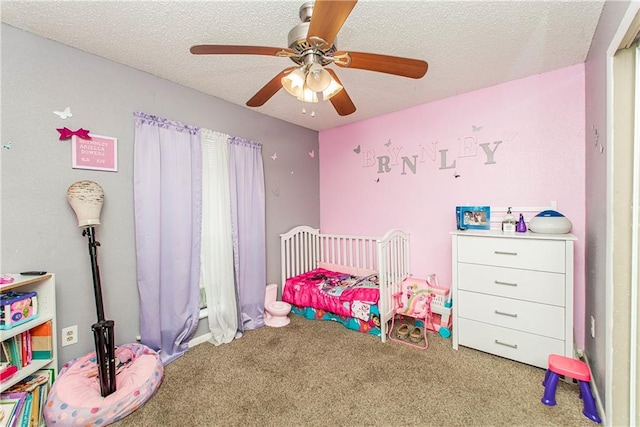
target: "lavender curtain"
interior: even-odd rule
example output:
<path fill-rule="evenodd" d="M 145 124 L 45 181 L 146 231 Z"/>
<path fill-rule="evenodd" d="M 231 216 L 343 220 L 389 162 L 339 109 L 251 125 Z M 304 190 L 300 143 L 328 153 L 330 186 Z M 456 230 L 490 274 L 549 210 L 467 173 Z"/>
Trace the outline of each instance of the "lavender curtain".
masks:
<path fill-rule="evenodd" d="M 232 226 L 234 243 L 234 254 L 236 285 L 239 309 L 238 314 L 238 326 L 241 331 L 255 329 L 264 325 L 264 305 L 266 281 L 265 202 L 265 192 L 262 147 L 260 143 L 232 136 L 229 140 L 229 176 L 231 195 Z"/>
<path fill-rule="evenodd" d="M 188 342 L 196 330 L 199 317 L 199 293 L 202 198 L 201 190 L 202 171 L 200 139 L 197 128 L 143 113 L 137 112 L 135 116 L 134 161 L 134 199 L 137 275 L 140 304 L 140 332 L 143 344 L 160 351 L 161 361 L 166 364 L 183 354 L 188 348 Z"/>

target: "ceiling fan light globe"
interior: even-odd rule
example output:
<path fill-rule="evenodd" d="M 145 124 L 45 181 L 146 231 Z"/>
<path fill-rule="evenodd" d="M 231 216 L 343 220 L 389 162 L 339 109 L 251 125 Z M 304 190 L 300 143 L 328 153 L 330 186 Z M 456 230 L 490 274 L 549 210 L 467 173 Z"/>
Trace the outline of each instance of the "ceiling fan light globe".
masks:
<path fill-rule="evenodd" d="M 306 83 L 308 87 L 312 90 L 316 92 L 321 92 L 325 90 L 332 83 L 332 78 L 330 74 L 323 68 L 319 64 L 314 64 L 310 69 L 307 75 L 306 79 Z"/>
<path fill-rule="evenodd" d="M 282 86 L 289 94 L 290 94 L 296 97 L 300 96 L 302 92 L 302 86 L 298 86 L 294 85 L 289 81 L 287 81 L 285 77 L 281 80 Z"/>
<path fill-rule="evenodd" d="M 322 91 L 322 99 L 324 100 L 328 100 L 343 90 L 343 86 L 334 79 L 332 77 L 330 83 L 326 89 Z"/>
<path fill-rule="evenodd" d="M 300 69 L 296 69 L 281 79 L 282 86 L 287 92 L 294 96 L 298 97 L 302 93 L 305 81 L 304 72 Z"/>
<path fill-rule="evenodd" d="M 297 95 L 297 99 L 303 102 L 312 103 L 317 103 L 319 100 L 316 92 L 306 87 L 305 86 L 298 97 Z"/>

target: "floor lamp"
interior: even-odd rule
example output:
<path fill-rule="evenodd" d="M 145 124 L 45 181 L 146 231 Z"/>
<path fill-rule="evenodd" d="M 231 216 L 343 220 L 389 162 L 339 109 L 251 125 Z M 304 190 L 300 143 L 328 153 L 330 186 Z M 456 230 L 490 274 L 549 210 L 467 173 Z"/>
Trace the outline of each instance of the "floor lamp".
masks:
<path fill-rule="evenodd" d="M 97 317 L 97 322 L 92 325 L 98 366 L 101 395 L 105 397 L 116 391 L 114 328 L 114 320 L 105 320 L 99 268 L 97 260 L 97 248 L 101 245 L 95 238 L 95 230 L 94 225 L 100 225 L 100 214 L 104 199 L 103 188 L 95 182 L 86 180 L 73 183 L 67 191 L 67 199 L 78 219 L 78 227 L 83 228 L 82 235 L 87 237 L 93 280 Z"/>

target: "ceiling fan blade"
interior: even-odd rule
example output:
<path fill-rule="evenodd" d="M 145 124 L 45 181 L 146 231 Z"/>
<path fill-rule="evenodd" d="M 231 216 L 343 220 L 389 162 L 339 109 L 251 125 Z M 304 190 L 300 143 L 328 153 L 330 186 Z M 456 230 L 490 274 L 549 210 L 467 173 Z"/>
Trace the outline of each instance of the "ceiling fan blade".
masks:
<path fill-rule="evenodd" d="M 335 52 L 334 57 L 338 59 L 334 63 L 341 67 L 360 69 L 390 74 L 417 79 L 422 78 L 426 73 L 428 69 L 428 63 L 422 60 L 376 54 L 356 52 Z M 342 61 L 340 56 L 348 56 L 351 61 Z"/>
<path fill-rule="evenodd" d="M 325 68 L 340 85 L 343 86 L 343 89 L 335 95 L 329 99 L 332 104 L 339 115 L 342 116 L 350 115 L 356 111 L 356 108 L 348 94 L 342 83 L 337 76 L 334 70 L 329 68 Z"/>
<path fill-rule="evenodd" d="M 319 48 L 326 49 L 332 45 L 337 34 L 343 25 L 358 0 L 315 0 L 313 7 L 313 11 L 307 35 L 307 41 L 313 45 L 318 45 Z"/>
<path fill-rule="evenodd" d="M 263 105 L 282 88 L 281 79 L 287 74 L 297 67 L 290 67 L 283 70 L 271 80 L 256 93 L 252 98 L 247 101 L 246 105 L 250 107 L 258 107 Z"/>
<path fill-rule="evenodd" d="M 240 54 L 255 55 L 278 56 L 286 56 L 295 55 L 294 51 L 290 49 L 274 47 L 253 46 L 231 45 L 195 45 L 190 48 L 190 53 L 197 55 L 224 54 Z"/>

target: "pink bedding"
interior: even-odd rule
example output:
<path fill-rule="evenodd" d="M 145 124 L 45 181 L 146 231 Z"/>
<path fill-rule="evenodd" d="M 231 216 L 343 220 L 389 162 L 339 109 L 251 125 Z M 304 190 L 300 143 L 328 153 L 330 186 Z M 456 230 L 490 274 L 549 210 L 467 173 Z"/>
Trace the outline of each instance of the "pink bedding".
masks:
<path fill-rule="evenodd" d="M 378 279 L 376 274 L 365 276 L 355 276 L 322 268 L 318 268 L 309 272 L 287 279 L 281 300 L 299 307 L 311 307 L 344 316 L 357 318 L 368 322 L 371 314 L 371 305 L 377 304 L 379 297 Z"/>

